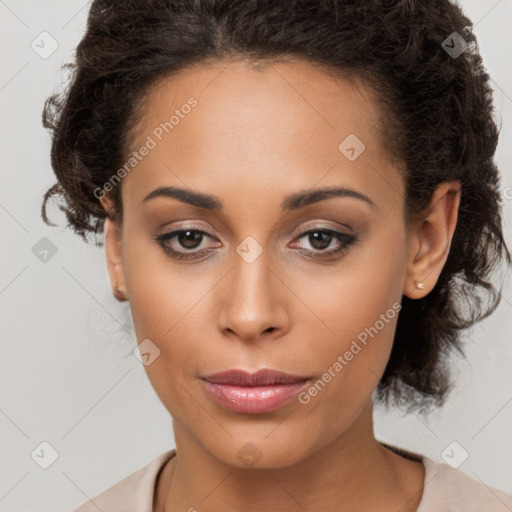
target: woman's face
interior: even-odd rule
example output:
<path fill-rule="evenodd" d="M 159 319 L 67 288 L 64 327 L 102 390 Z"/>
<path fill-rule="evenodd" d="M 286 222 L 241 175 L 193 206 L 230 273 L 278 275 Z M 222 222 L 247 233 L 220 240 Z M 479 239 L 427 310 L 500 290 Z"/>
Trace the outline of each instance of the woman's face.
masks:
<path fill-rule="evenodd" d="M 172 416 L 177 443 L 193 443 L 227 463 L 241 467 L 246 463 L 240 455 L 249 452 L 259 458 L 259 466 L 287 466 L 343 436 L 363 434 L 355 427 L 371 403 L 371 397 L 389 358 L 402 293 L 415 297 L 411 262 L 419 244 L 407 232 L 403 214 L 404 186 L 400 173 L 388 160 L 379 131 L 377 105 L 366 89 L 333 79 L 305 63 L 280 63 L 259 71 L 241 63 L 224 63 L 188 69 L 164 81 L 149 97 L 131 150 L 138 152 L 122 182 L 123 213 L 122 240 L 117 261 L 116 226 L 109 226 L 107 245 L 110 272 L 128 296 L 138 343 L 144 342 L 147 374 L 155 391 Z M 235 411 L 216 401 L 206 389 L 203 377 L 232 368 L 254 372 L 263 367 L 310 378 L 299 395 L 273 411 L 254 413 Z M 148 196 L 162 186 L 185 190 L 180 199 L 172 194 Z M 311 193 L 324 188 L 344 188 L 347 194 L 317 195 Z M 195 204 L 186 197 L 208 196 L 207 204 Z M 166 239 L 157 239 L 180 228 L 186 232 Z"/>

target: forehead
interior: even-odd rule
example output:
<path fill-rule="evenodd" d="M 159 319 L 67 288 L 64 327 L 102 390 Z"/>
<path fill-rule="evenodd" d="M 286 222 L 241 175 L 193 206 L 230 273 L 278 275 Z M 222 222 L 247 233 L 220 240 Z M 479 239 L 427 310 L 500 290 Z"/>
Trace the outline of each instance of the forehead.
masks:
<path fill-rule="evenodd" d="M 379 106 L 371 91 L 358 83 L 335 77 L 306 62 L 278 62 L 256 68 L 245 62 L 219 62 L 188 68 L 159 81 L 150 91 L 142 107 L 131 151 L 136 151 L 144 145 L 152 147 L 123 180 L 123 200 L 138 203 L 152 190 L 163 185 L 176 185 L 222 196 L 236 182 L 239 192 L 261 190 L 281 191 L 279 198 L 298 189 L 311 188 L 321 180 L 323 185 L 352 185 L 357 188 L 364 188 L 370 197 L 382 193 L 383 184 L 395 202 L 400 194 L 398 175 L 385 169 L 387 158 L 380 133 Z"/>
<path fill-rule="evenodd" d="M 219 130 L 241 139 L 248 130 L 259 137 L 281 135 L 283 130 L 296 134 L 311 136 L 329 131 L 343 130 L 349 127 L 363 137 L 368 129 L 376 129 L 378 124 L 379 108 L 371 90 L 358 81 L 334 76 L 334 71 L 325 72 L 319 67 L 303 61 L 252 64 L 244 61 L 222 62 L 195 65 L 159 80 L 150 90 L 144 106 L 139 126 L 147 131 L 170 118 L 177 110 L 181 120 L 191 116 L 191 122 L 181 123 L 180 130 L 173 130 L 172 136 L 187 138 L 193 133 L 213 138 L 213 130 Z M 186 104 L 192 97 L 198 104 L 189 113 Z M 205 121 L 211 128 L 207 133 L 197 133 Z"/>

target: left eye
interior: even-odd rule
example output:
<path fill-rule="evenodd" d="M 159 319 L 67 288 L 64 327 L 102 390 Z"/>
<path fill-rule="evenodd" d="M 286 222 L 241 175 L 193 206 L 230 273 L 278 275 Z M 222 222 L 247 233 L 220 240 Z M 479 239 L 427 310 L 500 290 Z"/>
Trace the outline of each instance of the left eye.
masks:
<path fill-rule="evenodd" d="M 319 228 L 307 231 L 301 234 L 298 238 L 299 239 L 305 238 L 309 242 L 313 249 L 312 250 L 306 249 L 311 252 L 319 252 L 327 255 L 343 251 L 348 248 L 349 245 L 355 241 L 356 237 L 339 231 L 328 229 L 317 229 Z M 333 241 L 338 241 L 338 246 L 330 250 L 324 250 L 329 247 Z"/>

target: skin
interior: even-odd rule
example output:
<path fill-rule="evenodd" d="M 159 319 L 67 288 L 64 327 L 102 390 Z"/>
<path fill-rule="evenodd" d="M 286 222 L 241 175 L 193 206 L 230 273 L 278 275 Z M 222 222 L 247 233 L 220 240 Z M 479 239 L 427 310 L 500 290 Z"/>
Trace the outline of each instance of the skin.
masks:
<path fill-rule="evenodd" d="M 306 405 L 294 400 L 272 413 L 246 414 L 230 411 L 211 399 L 199 377 L 234 367 L 251 371 L 268 367 L 318 380 L 350 346 L 353 340 L 405 295 L 416 300 L 431 292 L 445 263 L 457 220 L 460 182 L 441 183 L 421 218 L 408 226 L 404 218 L 405 188 L 399 169 L 386 152 L 379 128 L 379 105 L 368 88 L 327 75 L 306 62 L 278 62 L 256 69 L 241 61 L 192 67 L 162 81 L 159 87 L 152 90 L 139 122 L 132 150 L 139 148 L 154 129 L 192 96 L 199 102 L 122 181 L 123 223 L 106 220 L 105 244 L 109 275 L 119 283 L 118 300 L 129 300 L 138 343 L 148 338 L 160 349 L 160 356 L 144 368 L 155 391 L 172 416 L 177 455 L 164 468 L 156 484 L 155 512 L 186 510 L 215 511 L 274 511 L 333 510 L 414 512 L 422 498 L 424 466 L 397 455 L 380 445 L 373 435 L 372 396 L 388 361 L 398 314 Z M 353 197 L 333 197 L 287 213 L 281 210 L 282 199 L 295 192 L 336 185 L 356 190 L 371 198 L 375 206 Z M 177 237 L 167 242 L 176 250 L 191 253 L 210 247 L 212 251 L 200 260 L 173 260 L 153 238 L 182 226 L 212 232 L 188 247 Z M 161 186 L 176 186 L 214 195 L 224 204 L 222 210 L 210 211 L 164 196 L 141 202 L 152 191 Z M 343 245 L 334 237 L 323 246 L 303 233 L 312 228 L 333 229 L 355 234 L 358 241 L 330 259 L 314 260 L 314 255 Z M 355 161 L 348 160 L 337 147 L 350 134 L 356 134 L 367 148 Z M 235 249 L 250 235 L 264 251 L 250 264 Z M 258 449 L 260 460 L 251 468 L 236 455 L 249 442 Z M 106 212 L 113 206 L 107 197 L 101 200 Z M 424 289 L 417 289 L 415 281 L 423 281 Z"/>

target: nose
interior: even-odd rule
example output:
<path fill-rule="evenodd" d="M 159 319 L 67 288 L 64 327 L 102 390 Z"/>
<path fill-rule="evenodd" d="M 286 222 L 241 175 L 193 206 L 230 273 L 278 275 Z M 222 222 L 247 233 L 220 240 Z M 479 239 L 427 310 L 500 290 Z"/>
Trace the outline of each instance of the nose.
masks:
<path fill-rule="evenodd" d="M 228 274 L 224 283 L 223 300 L 218 319 L 218 327 L 226 335 L 246 341 L 251 342 L 264 339 L 273 339 L 283 335 L 289 328 L 289 318 L 286 305 L 286 287 L 274 269 L 269 266 L 265 251 L 255 260 L 249 263 L 236 254 L 233 270 Z"/>

